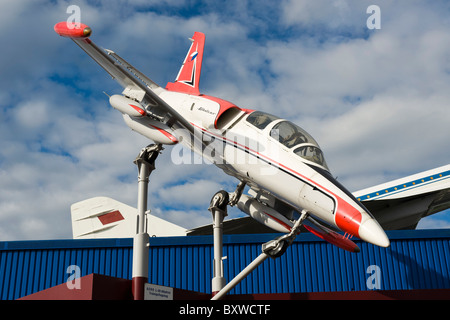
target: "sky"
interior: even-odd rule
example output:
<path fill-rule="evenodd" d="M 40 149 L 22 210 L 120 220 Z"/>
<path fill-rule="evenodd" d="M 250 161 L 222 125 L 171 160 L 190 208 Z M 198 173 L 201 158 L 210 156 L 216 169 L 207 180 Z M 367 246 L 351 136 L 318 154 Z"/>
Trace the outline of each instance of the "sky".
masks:
<path fill-rule="evenodd" d="M 117 94 L 123 91 L 118 84 L 69 39 L 59 37 L 53 30 L 54 23 L 68 20 L 72 12 L 67 10 L 71 4 L 80 7 L 81 21 L 92 28 L 92 40 L 98 45 L 115 51 L 161 86 L 174 80 L 190 44 L 188 39 L 196 30 L 207 34 L 200 88 L 202 93 L 223 98 L 245 108 L 262 110 L 293 121 L 311 133 L 320 144 L 332 172 L 351 192 L 450 163 L 450 107 L 450 1 L 313 0 L 255 1 L 236 0 L 224 1 L 166 0 L 90 1 L 0 0 L 0 175 L 0 241 L 71 238 L 70 205 L 76 202 L 97 196 L 107 196 L 132 206 L 137 204 L 137 167 L 132 163 L 140 150 L 152 142 L 127 128 L 119 112 L 111 108 L 104 93 Z M 212 195 L 221 189 L 233 191 L 237 181 L 210 164 L 174 164 L 171 160 L 171 147 L 167 147 L 157 161 L 155 170 L 150 177 L 149 204 L 152 214 L 187 228 L 212 223 L 208 207 Z M 450 210 L 422 219 L 418 228 L 450 228 Z M 380 10 L 379 29 L 367 28 L 373 12 L 366 9 L 375 4 Z M 232 208 L 228 218 L 243 216 Z"/>

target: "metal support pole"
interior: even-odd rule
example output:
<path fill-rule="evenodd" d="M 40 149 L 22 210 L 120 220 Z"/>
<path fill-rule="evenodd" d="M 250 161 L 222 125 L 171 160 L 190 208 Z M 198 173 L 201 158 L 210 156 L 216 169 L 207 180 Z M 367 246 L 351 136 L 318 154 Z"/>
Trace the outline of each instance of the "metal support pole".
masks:
<path fill-rule="evenodd" d="M 155 161 L 159 153 L 162 149 L 162 145 L 154 145 L 153 144 L 142 149 L 134 162 L 137 165 L 139 174 L 138 179 L 138 196 L 136 232 L 133 243 L 133 259 L 132 282 L 132 292 L 135 300 L 144 300 L 144 288 L 148 278 L 149 238 L 147 231 L 147 220 L 145 214 L 147 210 L 149 176 L 155 168 Z"/>
<path fill-rule="evenodd" d="M 223 221 L 227 213 L 227 206 L 229 199 L 228 193 L 224 191 L 220 191 L 213 196 L 210 206 L 209 210 L 211 211 L 213 218 L 213 228 L 214 250 L 213 270 L 212 289 L 212 294 L 213 296 L 218 292 L 224 287 L 226 283 L 226 279 L 224 278 L 223 259 Z"/>
<path fill-rule="evenodd" d="M 211 300 L 219 300 L 224 296 L 231 290 L 242 280 L 261 264 L 263 262 L 269 257 L 269 255 L 263 252 L 244 269 L 231 281 L 229 283 L 213 296 Z"/>
<path fill-rule="evenodd" d="M 220 291 L 213 295 L 212 300 L 218 300 L 222 298 L 255 269 L 269 257 L 274 259 L 283 255 L 286 250 L 292 243 L 300 232 L 300 227 L 308 215 L 307 211 L 303 210 L 299 218 L 291 229 L 290 233 L 279 237 L 279 238 L 270 241 L 262 245 L 262 253 L 255 259 L 245 268 L 232 280 L 224 287 Z"/>

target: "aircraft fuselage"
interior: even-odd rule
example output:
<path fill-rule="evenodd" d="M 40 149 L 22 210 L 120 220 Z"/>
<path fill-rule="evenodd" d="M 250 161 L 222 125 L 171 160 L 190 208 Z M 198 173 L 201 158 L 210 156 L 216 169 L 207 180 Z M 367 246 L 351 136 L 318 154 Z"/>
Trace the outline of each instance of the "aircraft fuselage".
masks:
<path fill-rule="evenodd" d="M 317 142 L 305 131 L 286 120 L 275 117 L 266 124 L 253 124 L 250 118 L 254 111 L 239 108 L 231 103 L 223 100 L 207 96 L 195 96 L 183 93 L 161 90 L 159 96 L 193 125 L 197 133 L 193 135 L 185 129 L 167 131 L 185 146 L 207 159 L 229 174 L 244 182 L 254 190 L 263 190 L 268 197 L 273 196 L 291 206 L 299 212 L 304 209 L 316 217 L 350 234 L 377 245 L 386 246 L 390 243 L 383 230 L 365 208 L 341 185 L 331 176 Z M 275 216 L 268 212 L 264 212 L 272 227 L 276 226 L 275 230 L 289 232 L 293 222 L 285 216 Z M 298 141 L 291 144 L 284 142 L 291 134 Z M 309 148 L 312 152 L 308 156 Z"/>

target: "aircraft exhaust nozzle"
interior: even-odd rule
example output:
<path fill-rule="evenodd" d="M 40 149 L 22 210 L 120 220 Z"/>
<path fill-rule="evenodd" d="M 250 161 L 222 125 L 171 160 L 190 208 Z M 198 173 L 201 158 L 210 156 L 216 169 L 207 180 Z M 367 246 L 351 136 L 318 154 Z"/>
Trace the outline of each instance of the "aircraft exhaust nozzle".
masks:
<path fill-rule="evenodd" d="M 112 107 L 119 111 L 123 114 L 126 114 L 132 117 L 142 117 L 146 115 L 146 112 L 142 106 L 137 102 L 133 100 L 127 98 L 121 95 L 112 95 L 109 100 L 110 103 Z"/>
<path fill-rule="evenodd" d="M 279 212 L 253 198 L 246 195 L 241 195 L 240 199 L 237 205 L 239 209 L 250 216 L 257 221 L 278 232 L 286 233 L 290 232 L 292 227 L 293 227 L 293 223 Z"/>

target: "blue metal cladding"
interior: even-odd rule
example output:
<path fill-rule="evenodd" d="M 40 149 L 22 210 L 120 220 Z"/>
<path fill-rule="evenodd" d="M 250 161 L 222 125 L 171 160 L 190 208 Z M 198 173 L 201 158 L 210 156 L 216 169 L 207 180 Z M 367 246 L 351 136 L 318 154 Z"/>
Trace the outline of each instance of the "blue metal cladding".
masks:
<path fill-rule="evenodd" d="M 16 299 L 66 282 L 73 273 L 69 272 L 67 268 L 72 265 L 79 267 L 79 276 L 95 273 L 103 274 L 121 278 L 128 278 L 131 273 L 132 249 L 132 241 L 128 239 L 119 239 L 111 241 L 83 240 L 84 241 L 68 240 L 0 242 L 0 299 L 5 300 Z"/>
<path fill-rule="evenodd" d="M 434 230 L 390 231 L 391 247 L 381 248 L 356 240 L 362 251 L 356 254 L 344 251 L 310 234 L 301 234 L 281 258 L 266 260 L 229 293 L 234 294 L 360 291 L 378 289 L 385 290 L 450 289 L 450 229 Z M 80 276 L 96 273 L 121 278 L 132 279 L 132 239 L 101 239 L 97 240 L 61 240 L 0 242 L 0 300 L 16 299 L 66 282 L 73 274 L 68 267 L 77 266 Z M 149 283 L 206 293 L 211 293 L 213 249 L 212 236 L 151 238 L 149 256 Z M 276 234 L 264 235 L 224 235 L 224 271 L 226 280 L 231 280 L 254 259 L 261 253 L 261 244 L 276 238 Z"/>

